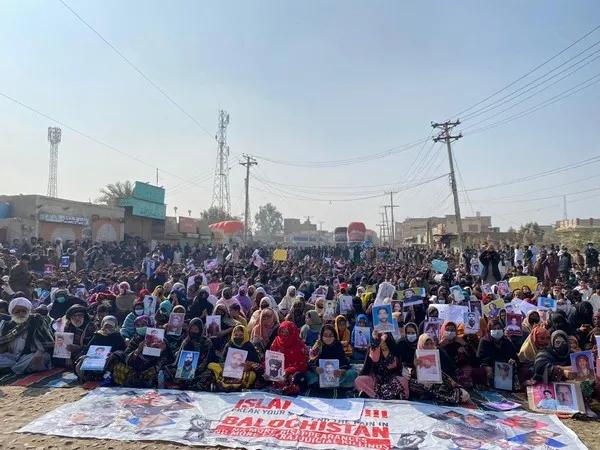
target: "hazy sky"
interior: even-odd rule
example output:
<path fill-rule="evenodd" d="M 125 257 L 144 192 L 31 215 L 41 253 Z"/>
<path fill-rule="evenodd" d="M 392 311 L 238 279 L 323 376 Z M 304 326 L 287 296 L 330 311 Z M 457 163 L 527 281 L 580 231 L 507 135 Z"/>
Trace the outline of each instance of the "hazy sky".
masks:
<path fill-rule="evenodd" d="M 287 161 L 337 160 L 376 153 L 430 136 L 430 121 L 442 121 L 467 108 L 522 75 L 600 24 L 600 1 L 341 1 L 67 1 L 75 10 L 208 130 L 208 135 L 153 88 L 57 0 L 0 0 L 0 93 L 8 95 L 138 159 L 132 159 L 64 129 L 59 152 L 59 196 L 84 201 L 97 198 L 100 186 L 119 180 L 155 181 L 154 167 L 162 168 L 159 183 L 167 188 L 168 213 L 191 211 L 194 216 L 210 205 L 216 153 L 215 133 L 219 108 L 230 112 L 231 184 L 232 213 L 243 213 L 244 170 L 237 162 L 242 152 Z M 598 139 L 600 83 L 526 117 L 471 136 L 467 128 L 487 115 L 464 121 L 465 136 L 454 147 L 464 190 L 502 182 L 495 188 L 460 194 L 464 216 L 478 211 L 492 215 L 494 225 L 505 229 L 533 219 L 546 224 L 562 218 L 562 194 L 589 191 L 568 196 L 569 217 L 600 217 L 598 163 L 513 185 L 511 181 L 600 154 Z M 328 229 L 360 219 L 372 228 L 379 222 L 384 190 L 448 173 L 446 149 L 426 144 L 388 157 L 341 167 L 291 167 L 260 160 L 251 183 L 251 211 L 270 200 L 288 217 L 312 216 Z M 46 193 L 48 149 L 46 128 L 57 124 L 0 97 L 0 152 L 3 157 L 1 194 Z M 452 213 L 448 181 L 444 178 L 396 195 L 396 218 Z M 600 58 L 524 103 L 484 123 L 492 123 L 544 101 L 600 72 Z M 584 41 L 495 99 L 530 81 L 600 40 L 600 29 Z M 533 90 L 489 113 L 494 114 L 533 94 Z M 344 202 L 328 200 L 379 196 Z M 581 57 L 600 49 L 599 44 Z"/>

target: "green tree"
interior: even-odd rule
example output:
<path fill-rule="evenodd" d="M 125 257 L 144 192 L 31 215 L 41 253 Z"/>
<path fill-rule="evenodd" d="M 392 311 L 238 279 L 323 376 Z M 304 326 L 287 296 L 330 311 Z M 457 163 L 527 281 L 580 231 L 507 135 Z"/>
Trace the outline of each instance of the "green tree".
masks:
<path fill-rule="evenodd" d="M 255 221 L 258 231 L 264 234 L 271 235 L 281 234 L 283 230 L 283 219 L 282 215 L 274 205 L 270 203 L 260 206 L 255 218 Z"/>
<path fill-rule="evenodd" d="M 221 209 L 217 206 L 212 206 L 207 209 L 201 212 L 200 217 L 204 220 L 209 224 L 215 223 L 228 220 L 235 220 L 236 218 L 232 216 L 225 211 Z"/>
<path fill-rule="evenodd" d="M 130 181 L 118 181 L 113 184 L 109 184 L 99 190 L 101 195 L 96 199 L 97 203 L 103 204 L 111 206 L 119 206 L 119 200 L 125 198 L 133 196 L 133 183 Z"/>
<path fill-rule="evenodd" d="M 537 222 L 530 222 L 522 225 L 518 233 L 519 238 L 522 243 L 527 244 L 531 242 L 540 242 L 543 238 L 544 232 L 539 226 Z"/>

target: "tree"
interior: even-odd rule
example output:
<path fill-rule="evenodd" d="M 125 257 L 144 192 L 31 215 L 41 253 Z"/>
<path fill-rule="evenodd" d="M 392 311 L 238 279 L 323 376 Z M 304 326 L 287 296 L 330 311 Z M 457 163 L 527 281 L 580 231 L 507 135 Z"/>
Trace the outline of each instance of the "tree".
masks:
<path fill-rule="evenodd" d="M 204 220 L 209 224 L 215 223 L 228 220 L 235 220 L 236 218 L 232 216 L 225 211 L 221 209 L 217 206 L 212 206 L 207 209 L 201 212 L 200 217 Z"/>
<path fill-rule="evenodd" d="M 255 216 L 255 222 L 260 233 L 271 235 L 281 234 L 283 230 L 283 219 L 282 215 L 274 205 L 268 202 L 267 204 L 260 206 L 258 212 Z"/>
<path fill-rule="evenodd" d="M 111 206 L 119 206 L 119 200 L 125 198 L 133 196 L 133 185 L 131 181 L 118 181 L 115 183 L 106 185 L 104 188 L 100 189 L 100 197 L 97 198 L 97 203 L 99 203 Z"/>
<path fill-rule="evenodd" d="M 525 244 L 532 242 L 540 242 L 544 236 L 544 232 L 536 222 L 532 222 L 522 225 L 518 233 L 521 241 Z"/>

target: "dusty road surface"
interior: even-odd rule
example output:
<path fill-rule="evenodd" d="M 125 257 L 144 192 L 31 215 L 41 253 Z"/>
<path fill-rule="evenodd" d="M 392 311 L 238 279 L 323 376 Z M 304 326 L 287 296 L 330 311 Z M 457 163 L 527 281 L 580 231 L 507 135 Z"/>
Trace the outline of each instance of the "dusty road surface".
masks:
<path fill-rule="evenodd" d="M 180 449 L 181 445 L 171 444 L 158 441 L 152 442 L 133 442 L 106 440 L 66 438 L 27 434 L 15 433 L 21 426 L 67 402 L 76 401 L 88 392 L 82 388 L 58 389 L 46 389 L 5 386 L 0 389 L 5 395 L 0 400 L 0 421 L 1 425 L 0 444 L 1 449 L 15 450 L 28 449 L 60 449 L 72 450 L 81 449 L 147 450 L 154 449 L 163 450 Z M 600 423 L 568 420 L 564 423 L 575 431 L 582 441 L 591 450 L 600 449 Z"/>

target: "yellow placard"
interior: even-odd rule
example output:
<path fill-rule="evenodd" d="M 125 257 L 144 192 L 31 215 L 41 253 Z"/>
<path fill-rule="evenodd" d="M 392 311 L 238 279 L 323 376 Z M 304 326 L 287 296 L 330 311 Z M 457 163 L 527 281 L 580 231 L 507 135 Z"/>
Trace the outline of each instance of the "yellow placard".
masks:
<path fill-rule="evenodd" d="M 538 281 L 535 276 L 517 276 L 509 279 L 509 286 L 511 291 L 514 291 L 516 289 L 522 289 L 524 285 L 529 287 L 531 291 L 535 291 L 537 287 Z"/>
<path fill-rule="evenodd" d="M 287 249 L 277 249 L 273 251 L 273 253 L 272 257 L 273 261 L 286 261 L 288 256 L 287 251 Z"/>

